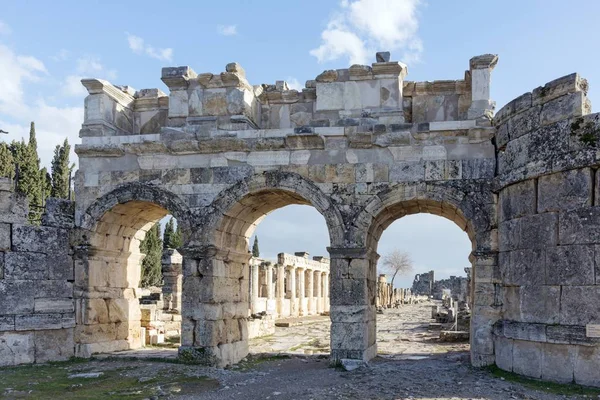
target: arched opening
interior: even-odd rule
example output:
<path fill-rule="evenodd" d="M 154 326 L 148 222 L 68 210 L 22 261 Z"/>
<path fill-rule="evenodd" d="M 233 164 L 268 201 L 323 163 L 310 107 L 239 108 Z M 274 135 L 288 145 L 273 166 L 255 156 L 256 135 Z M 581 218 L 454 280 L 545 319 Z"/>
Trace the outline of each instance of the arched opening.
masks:
<path fill-rule="evenodd" d="M 379 257 L 377 253 L 379 241 L 385 229 L 396 220 L 407 215 L 422 213 L 438 215 L 454 222 L 461 230 L 465 231 L 472 245 L 472 249 L 469 259 L 471 263 L 470 304 L 471 311 L 470 328 L 470 352 L 472 364 L 478 366 L 494 364 L 493 324 L 500 319 L 501 300 L 498 288 L 497 243 L 496 200 L 485 183 L 477 184 L 445 183 L 441 184 L 402 184 L 380 194 L 366 205 L 365 210 L 356 219 L 355 226 L 365 227 L 364 234 L 358 234 L 358 243 L 365 243 L 364 261 L 367 265 L 368 299 L 370 314 L 364 317 L 367 321 L 364 325 L 368 339 L 363 344 L 363 360 L 375 356 L 376 329 L 375 312 L 377 300 L 377 265 Z"/>
<path fill-rule="evenodd" d="M 248 319 L 251 308 L 250 289 L 251 254 L 249 250 L 251 237 L 259 223 L 272 211 L 290 205 L 312 205 L 324 218 L 327 224 L 330 243 L 337 243 L 343 235 L 341 218 L 326 196 L 313 184 L 295 174 L 276 172 L 267 172 L 239 183 L 219 194 L 211 206 L 211 212 L 205 216 L 203 228 L 195 239 L 196 247 L 185 249 L 183 302 L 184 306 L 181 357 L 194 359 L 207 364 L 223 366 L 238 362 L 248 354 Z M 297 272 L 288 278 L 289 284 L 297 278 L 302 281 L 306 274 Z M 285 284 L 285 279 L 280 279 L 279 284 Z M 258 284 L 258 275 L 253 281 Z"/>
<path fill-rule="evenodd" d="M 469 348 L 468 337 L 470 317 L 469 293 L 472 243 L 467 234 L 452 221 L 434 214 L 416 213 L 399 218 L 387 227 L 380 238 L 377 251 L 381 256 L 378 263 L 377 301 L 378 305 L 377 324 L 377 345 L 378 355 L 387 359 L 405 360 L 447 353 L 453 357 L 464 355 Z"/>
<path fill-rule="evenodd" d="M 142 262 L 146 256 L 142 244 L 151 229 L 161 230 L 156 224 L 170 213 L 180 218 L 184 236 L 189 235 L 187 208 L 175 197 L 158 189 L 137 184 L 120 188 L 102 197 L 92 204 L 81 217 L 79 242 L 75 248 L 76 270 L 75 282 L 76 310 L 76 355 L 85 357 L 92 354 L 140 348 L 146 341 L 147 337 L 141 326 L 152 319 L 154 313 L 162 312 L 162 304 L 158 307 L 146 307 L 146 313 L 141 310 L 140 303 L 145 293 L 140 286 L 142 275 Z M 154 257 L 162 257 L 162 248 L 158 248 Z"/>
<path fill-rule="evenodd" d="M 302 205 L 290 205 L 274 211 L 261 221 L 256 230 L 250 243 L 253 256 L 250 263 L 250 315 L 248 323 L 251 354 L 271 353 L 286 354 L 328 354 L 330 350 L 329 286 L 330 266 L 327 249 L 329 238 L 325 221 L 322 215 L 313 207 Z"/>

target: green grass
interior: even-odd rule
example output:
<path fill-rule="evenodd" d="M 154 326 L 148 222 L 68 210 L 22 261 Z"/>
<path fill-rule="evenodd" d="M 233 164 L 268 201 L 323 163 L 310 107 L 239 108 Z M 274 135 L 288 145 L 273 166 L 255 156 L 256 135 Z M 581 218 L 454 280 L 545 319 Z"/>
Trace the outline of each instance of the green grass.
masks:
<path fill-rule="evenodd" d="M 565 395 L 575 395 L 600 396 L 600 389 L 582 386 L 574 384 L 563 384 L 538 380 L 524 377 L 520 375 L 502 370 L 496 366 L 491 366 L 487 368 L 495 377 L 503 378 L 507 381 L 518 383 L 530 389 L 537 390 L 554 394 Z"/>
<path fill-rule="evenodd" d="M 63 400 L 76 399 L 142 399 L 161 394 L 177 394 L 196 393 L 218 387 L 218 382 L 204 377 L 189 376 L 172 369 L 156 369 L 149 373 L 143 375 L 144 379 L 140 379 L 140 366 L 131 365 L 127 366 L 127 361 L 120 360 L 124 366 L 119 366 L 111 369 L 106 363 L 91 362 L 87 360 L 74 359 L 68 362 L 21 366 L 0 369 L 0 398 L 59 399 Z M 99 378 L 69 378 L 69 375 L 86 372 L 103 372 Z"/>

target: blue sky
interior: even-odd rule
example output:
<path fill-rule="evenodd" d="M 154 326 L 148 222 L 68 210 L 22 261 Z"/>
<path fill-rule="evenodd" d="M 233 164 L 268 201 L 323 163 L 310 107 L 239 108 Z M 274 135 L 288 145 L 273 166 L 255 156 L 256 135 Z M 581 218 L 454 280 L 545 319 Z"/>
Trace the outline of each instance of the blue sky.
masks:
<path fill-rule="evenodd" d="M 358 0 L 248 1 L 166 3 L 162 1 L 5 1 L 0 8 L 0 128 L 10 131 L 9 140 L 27 134 L 29 121 L 36 121 L 42 161 L 48 165 L 54 146 L 68 136 L 75 143 L 82 118 L 84 92 L 77 82 L 82 77 L 98 77 L 139 89 L 157 87 L 167 90 L 160 80 L 160 67 L 189 65 L 197 72 L 221 72 L 228 62 L 237 61 L 244 67 L 251 84 L 270 83 L 283 79 L 299 86 L 325 69 L 346 67 L 355 61 L 373 62 L 375 50 L 391 50 L 393 60 L 407 61 L 411 80 L 461 79 L 472 55 L 496 53 L 501 57 L 492 77 L 492 98 L 501 106 L 515 97 L 551 80 L 576 71 L 589 80 L 591 103 L 600 104 L 600 62 L 595 40 L 600 37 L 600 2 L 595 0 L 566 2 L 554 0 L 541 0 L 489 2 L 481 1 Z M 413 247 L 415 261 L 426 269 L 446 263 L 452 255 L 441 254 L 437 261 L 415 255 L 422 249 L 427 253 L 428 246 Z M 426 225 L 434 237 L 442 225 L 417 217 L 406 229 L 415 231 Z M 270 216 L 258 229 L 271 229 L 269 221 L 280 214 L 301 221 L 308 218 L 297 208 Z M 279 249 L 285 243 L 293 243 L 294 228 L 286 242 L 280 234 L 274 243 Z"/>

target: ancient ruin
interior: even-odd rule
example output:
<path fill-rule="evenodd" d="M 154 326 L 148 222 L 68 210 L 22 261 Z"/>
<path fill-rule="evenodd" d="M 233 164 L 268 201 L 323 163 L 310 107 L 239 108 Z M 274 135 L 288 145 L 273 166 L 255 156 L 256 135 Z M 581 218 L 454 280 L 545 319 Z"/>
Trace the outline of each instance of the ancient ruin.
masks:
<path fill-rule="evenodd" d="M 182 317 L 180 358 L 218 366 L 233 365 L 248 354 L 248 310 L 251 303 L 248 240 L 259 221 L 272 210 L 292 204 L 310 204 L 322 214 L 329 230 L 331 345 L 331 363 L 349 359 L 365 363 L 377 354 L 376 340 L 378 239 L 394 220 L 414 213 L 431 213 L 453 220 L 471 238 L 471 361 L 474 366 L 492 365 L 535 378 L 600 386 L 600 275 L 595 264 L 600 237 L 600 200 L 598 180 L 600 117 L 591 112 L 586 96 L 587 82 L 575 74 L 560 78 L 515 99 L 494 114 L 494 103 L 490 98 L 490 78 L 498 59 L 495 55 L 474 56 L 461 80 L 418 82 L 406 80 L 407 67 L 382 53 L 373 64 L 323 72 L 299 91 L 290 89 L 285 82 L 251 86 L 240 64 L 228 63 L 224 72 L 198 74 L 189 67 L 163 68 L 162 79 L 170 93 L 155 89 L 136 90 L 97 79 L 82 80 L 88 92 L 75 182 L 76 204 L 50 201 L 41 227 L 26 224 L 26 202 L 2 183 L 0 194 L 0 359 L 2 365 L 47 361 L 140 347 L 139 244 L 149 226 L 170 212 L 183 227 L 181 313 Z"/>

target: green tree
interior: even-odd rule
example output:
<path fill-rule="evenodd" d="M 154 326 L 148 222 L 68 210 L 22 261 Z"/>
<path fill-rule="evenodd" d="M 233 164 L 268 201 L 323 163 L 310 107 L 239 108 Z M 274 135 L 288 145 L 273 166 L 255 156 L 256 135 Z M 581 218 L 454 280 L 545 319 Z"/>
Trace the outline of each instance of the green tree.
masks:
<path fill-rule="evenodd" d="M 42 199 L 45 203 L 45 201 L 48 197 L 52 196 L 52 178 L 50 174 L 47 170 L 44 166 L 40 172 L 41 188 Z"/>
<path fill-rule="evenodd" d="M 255 238 L 252 249 L 252 253 L 253 257 L 260 257 L 260 252 L 259 250 L 258 239 L 256 235 Z"/>
<path fill-rule="evenodd" d="M 146 255 L 142 262 L 141 275 L 141 281 L 140 283 L 142 287 L 155 286 L 160 286 L 162 283 L 161 261 L 162 255 L 162 241 L 160 238 L 159 224 L 157 222 L 146 234 L 145 238 L 140 244 L 140 251 Z"/>
<path fill-rule="evenodd" d="M 25 194 L 28 198 L 31 205 L 42 206 L 42 177 L 40 171 L 40 161 L 38 157 L 36 135 L 34 122 L 31 122 L 29 141 L 27 145 L 23 140 L 20 142 L 12 142 L 11 149 L 15 163 L 18 167 L 18 178 L 17 189 Z"/>
<path fill-rule="evenodd" d="M 14 163 L 14 159 L 10 147 L 7 143 L 1 142 L 0 145 L 0 177 L 6 177 L 13 178 L 15 170 Z"/>
<path fill-rule="evenodd" d="M 173 217 L 171 217 L 165 226 L 165 229 L 163 235 L 163 245 L 164 249 L 171 248 L 172 248 L 172 238 L 175 233 Z"/>
<path fill-rule="evenodd" d="M 55 149 L 51 167 L 52 173 L 52 187 L 51 196 L 57 198 L 68 198 L 70 189 L 69 184 L 70 176 L 74 165 L 69 165 L 69 158 L 71 146 L 69 144 L 67 138 L 62 145 L 57 145 Z"/>
<path fill-rule="evenodd" d="M 171 248 L 175 248 L 175 249 L 179 248 L 183 246 L 183 242 L 181 229 L 179 223 L 177 223 L 177 226 L 175 231 L 171 238 Z"/>

